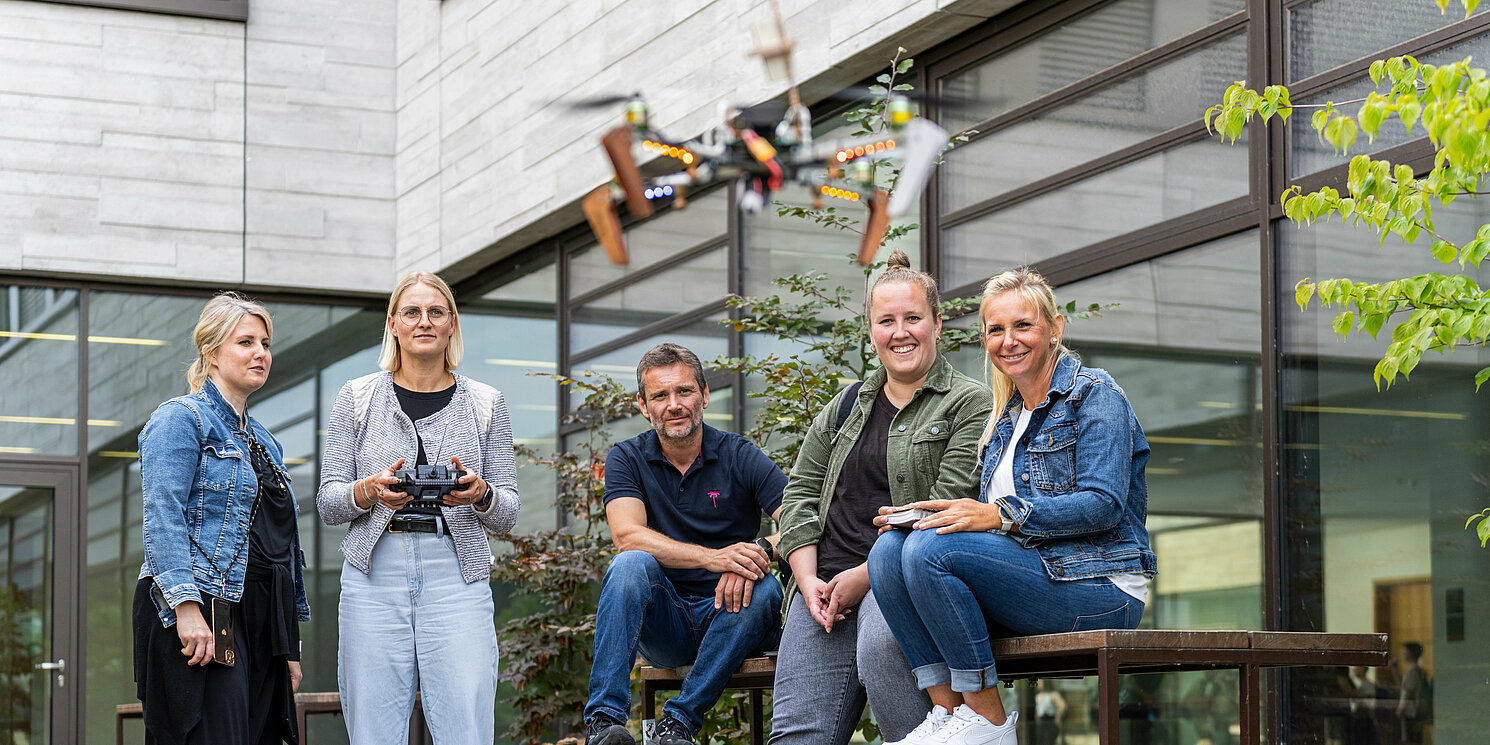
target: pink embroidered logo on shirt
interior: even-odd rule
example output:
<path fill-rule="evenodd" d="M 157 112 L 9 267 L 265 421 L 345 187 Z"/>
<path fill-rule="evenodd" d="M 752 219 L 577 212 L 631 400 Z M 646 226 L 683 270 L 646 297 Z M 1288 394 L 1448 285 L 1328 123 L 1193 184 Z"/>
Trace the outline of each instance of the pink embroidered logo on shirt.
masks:
<path fill-rule="evenodd" d="M 712 490 L 707 493 L 713 502 L 713 506 L 717 508 L 717 500 L 720 495 L 720 492 L 716 490 Z"/>

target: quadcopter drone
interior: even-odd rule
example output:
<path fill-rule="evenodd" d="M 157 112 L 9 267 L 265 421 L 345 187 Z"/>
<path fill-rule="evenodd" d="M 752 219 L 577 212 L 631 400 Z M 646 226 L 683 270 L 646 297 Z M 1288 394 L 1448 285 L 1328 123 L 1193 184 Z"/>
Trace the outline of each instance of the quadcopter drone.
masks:
<path fill-rule="evenodd" d="M 876 138 L 853 138 L 814 142 L 810 114 L 791 82 L 788 103 L 769 102 L 746 108 L 723 107 L 718 122 L 697 138 L 678 143 L 651 129 L 648 107 L 640 95 L 594 102 L 598 104 L 624 102 L 624 123 L 606 132 L 600 141 L 615 170 L 615 180 L 594 190 L 582 200 L 582 209 L 595 236 L 613 263 L 623 265 L 630 261 L 616 206 L 624 202 L 632 216 L 647 217 L 654 213 L 654 203 L 671 201 L 674 209 L 685 209 L 688 191 L 729 179 L 738 180 L 738 209 L 753 214 L 767 205 L 771 194 L 792 182 L 812 191 L 815 208 L 820 208 L 824 196 L 862 203 L 869 209 L 858 253 L 859 264 L 870 264 L 893 218 L 906 214 L 914 205 L 950 135 L 939 126 L 917 116 L 909 97 L 892 93 L 885 101 L 886 132 Z M 791 41 L 787 40 L 778 13 L 776 23 L 758 26 L 756 56 L 762 57 L 773 76 L 790 78 Z M 682 170 L 645 178 L 638 165 L 639 156 L 652 152 L 673 159 Z M 902 168 L 893 195 L 875 185 L 876 160 L 897 160 Z"/>

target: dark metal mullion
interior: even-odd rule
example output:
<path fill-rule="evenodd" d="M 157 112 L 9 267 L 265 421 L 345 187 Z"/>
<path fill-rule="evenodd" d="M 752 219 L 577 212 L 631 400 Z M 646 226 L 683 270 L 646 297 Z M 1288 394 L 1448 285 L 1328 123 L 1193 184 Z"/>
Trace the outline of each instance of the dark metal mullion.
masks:
<path fill-rule="evenodd" d="M 938 225 L 942 228 L 952 228 L 1024 202 L 1090 179 L 1107 172 L 1188 143 L 1201 140 L 1208 135 L 1203 122 L 1196 120 L 1122 149 L 972 205 L 959 209 L 952 213 L 940 216 Z"/>
<path fill-rule="evenodd" d="M 1223 37 L 1233 34 L 1245 26 L 1246 14 L 1239 12 L 1163 45 L 1146 51 L 1040 97 L 1011 111 L 993 117 L 973 125 L 979 132 L 970 139 L 971 143 L 990 136 L 1008 127 L 1037 117 L 1088 96 L 1110 86 L 1194 52 Z"/>
<path fill-rule="evenodd" d="M 570 255 L 573 242 L 569 240 L 559 241 L 556 254 L 556 293 L 555 318 L 557 327 L 556 342 L 557 346 L 556 369 L 561 376 L 572 377 L 570 358 L 570 303 L 568 296 L 570 273 Z M 555 440 L 556 452 L 564 451 L 566 447 L 564 440 L 564 418 L 570 407 L 570 387 L 555 382 L 557 399 L 554 425 L 556 434 Z M 563 529 L 568 523 L 568 517 L 557 499 L 557 490 L 564 487 L 556 482 L 556 496 L 555 511 L 556 529 Z"/>
<path fill-rule="evenodd" d="M 746 231 L 743 220 L 739 219 L 739 209 L 729 209 L 727 213 L 728 292 L 744 296 L 744 258 L 748 249 Z M 731 387 L 734 393 L 731 403 L 731 414 L 735 432 L 743 432 L 749 428 L 745 419 L 745 375 L 741 372 L 731 375 Z M 732 357 L 739 358 L 745 355 L 744 332 L 730 328 L 728 332 L 728 354 Z M 736 179 L 729 183 L 727 197 L 731 205 L 736 204 Z M 728 315 L 730 319 L 738 322 L 744 314 L 740 308 L 731 308 Z"/>
<path fill-rule="evenodd" d="M 1267 126 L 1264 136 L 1250 138 L 1250 161 L 1253 168 L 1253 194 L 1258 196 L 1257 216 L 1262 328 L 1261 381 L 1262 502 L 1263 628 L 1273 630 L 1285 629 L 1287 567 L 1280 555 L 1285 539 L 1287 513 L 1280 403 L 1282 346 L 1280 333 L 1277 276 L 1279 258 L 1274 230 L 1274 210 L 1282 212 L 1276 201 L 1287 186 L 1291 169 L 1286 126 Z M 1285 0 L 1247 0 L 1252 20 L 1249 32 L 1249 78 L 1271 84 L 1287 82 Z M 1267 714 L 1261 725 L 1266 741 L 1275 743 L 1287 737 L 1287 674 L 1269 669 L 1262 702 L 1253 697 L 1254 705 L 1262 705 Z"/>
<path fill-rule="evenodd" d="M 727 244 L 729 239 L 728 233 L 711 237 L 702 242 L 629 274 L 601 285 L 569 300 L 571 306 L 580 306 L 621 289 L 674 268 L 690 260 L 707 254 Z"/>
<path fill-rule="evenodd" d="M 571 366 L 588 361 L 654 335 L 681 328 L 727 309 L 726 301 L 721 299 L 705 305 L 667 317 L 601 344 L 587 348 L 582 353 L 573 355 L 570 361 Z"/>
<path fill-rule="evenodd" d="M 979 62 L 997 51 L 1011 47 L 1059 25 L 1070 22 L 1080 16 L 1110 2 L 1110 0 L 1035 0 L 1022 4 L 981 24 L 961 37 L 968 40 L 958 45 L 957 40 L 945 45 L 945 51 L 937 52 L 927 67 L 933 79 L 948 76 Z"/>
<path fill-rule="evenodd" d="M 1370 64 L 1374 61 L 1409 54 L 1419 57 L 1436 52 L 1479 35 L 1490 28 L 1490 14 L 1481 14 L 1454 23 L 1437 30 L 1392 46 L 1303 79 L 1289 86 L 1291 101 L 1301 101 L 1355 80 L 1369 73 Z M 1277 43 L 1280 47 L 1285 41 L 1280 37 Z M 1278 77 L 1281 84 L 1284 77 L 1280 71 Z"/>
<path fill-rule="evenodd" d="M 43 276 L 33 272 L 22 274 L 0 271 L 0 284 L 7 284 L 87 291 L 209 299 L 221 289 L 223 283 L 195 282 L 188 280 L 179 280 L 170 285 L 151 283 L 165 280 L 151 277 L 151 282 L 127 282 Z M 259 290 L 251 286 L 233 288 L 238 292 L 249 295 L 252 299 L 266 303 L 288 303 L 321 306 L 364 307 L 381 313 L 387 297 L 386 293 L 346 292 L 328 289 L 313 295 L 290 290 Z"/>
<path fill-rule="evenodd" d="M 1419 139 L 1389 148 L 1377 153 L 1370 154 L 1370 158 L 1387 160 L 1393 163 L 1411 165 L 1416 173 L 1423 173 L 1432 168 L 1435 151 L 1430 141 L 1425 136 Z M 1342 187 L 1346 184 L 1349 164 L 1340 164 L 1299 178 L 1291 182 L 1306 194 L 1327 186 Z M 1281 205 L 1276 198 L 1271 200 L 1271 216 L 1275 219 L 1283 217 Z M 1281 190 L 1276 196 L 1281 196 Z"/>
<path fill-rule="evenodd" d="M 919 243 L 920 247 L 922 271 L 941 282 L 940 271 L 940 257 L 939 222 L 935 216 L 939 213 L 941 176 L 939 169 L 931 175 L 923 189 L 919 203 L 921 211 Z M 917 90 L 930 90 L 933 79 L 925 67 L 915 70 Z M 934 98 L 923 105 L 924 116 L 933 121 L 940 121 L 941 113 Z"/>
<path fill-rule="evenodd" d="M 56 628 L 67 632 L 68 662 L 67 674 L 73 678 L 73 685 L 63 692 L 64 703 L 74 731 L 62 731 L 60 741 L 86 742 L 84 702 L 86 687 L 79 683 L 85 683 L 86 623 L 74 622 L 86 619 L 86 576 L 87 516 L 85 491 L 88 483 L 89 344 L 91 291 L 84 290 L 78 292 L 78 364 L 77 467 L 73 489 L 67 497 L 72 503 L 71 524 L 65 525 L 59 520 L 57 529 L 58 543 L 63 545 L 62 536 L 65 530 L 72 550 L 65 552 L 58 546 L 56 567 L 60 570 L 66 567 L 68 576 L 65 586 L 68 590 L 69 621 L 57 624 Z"/>

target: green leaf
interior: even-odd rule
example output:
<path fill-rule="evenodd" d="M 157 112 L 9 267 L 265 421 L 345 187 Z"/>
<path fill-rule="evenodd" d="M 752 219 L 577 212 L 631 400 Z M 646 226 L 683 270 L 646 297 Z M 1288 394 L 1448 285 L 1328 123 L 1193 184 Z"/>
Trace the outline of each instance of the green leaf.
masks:
<path fill-rule="evenodd" d="M 1315 293 L 1315 285 L 1307 279 L 1300 281 L 1296 286 L 1296 301 L 1301 310 L 1307 310 L 1309 302 L 1313 297 Z"/>
<path fill-rule="evenodd" d="M 1422 107 L 1415 97 L 1410 97 L 1409 99 L 1399 102 L 1399 107 L 1398 114 L 1406 128 L 1407 132 L 1411 133 L 1413 126 L 1417 123 L 1422 111 Z"/>
<path fill-rule="evenodd" d="M 1381 390 L 1383 381 L 1389 389 L 1397 374 L 1398 374 L 1399 362 L 1395 357 L 1388 356 L 1380 360 L 1375 367 L 1373 374 L 1373 378 L 1376 383 L 1378 390 Z"/>
<path fill-rule="evenodd" d="M 1321 131 L 1325 128 L 1330 112 L 1324 108 L 1315 112 L 1311 117 L 1311 126 L 1317 131 Z"/>
<path fill-rule="evenodd" d="M 909 71 L 913 65 L 913 58 L 906 58 L 897 64 L 896 69 L 897 74 L 903 74 Z"/>
<path fill-rule="evenodd" d="M 1438 240 L 1433 243 L 1431 251 L 1432 255 L 1442 263 L 1448 265 L 1452 263 L 1458 254 L 1457 247 L 1446 241 Z"/>
<path fill-rule="evenodd" d="M 1367 133 L 1369 141 L 1374 141 L 1376 134 L 1385 118 L 1387 113 L 1385 103 L 1380 100 L 1368 100 L 1362 107 L 1359 113 L 1360 127 Z"/>
<path fill-rule="evenodd" d="M 1490 367 L 1487 367 L 1480 370 L 1476 375 L 1474 379 L 1476 392 L 1478 392 L 1479 388 L 1486 380 L 1490 380 Z"/>
<path fill-rule="evenodd" d="M 1362 330 L 1367 333 L 1375 340 L 1388 315 L 1383 313 L 1374 313 L 1363 318 L 1362 323 Z"/>
<path fill-rule="evenodd" d="M 1373 84 L 1379 86 L 1385 70 L 1385 60 L 1376 60 L 1371 63 L 1369 69 L 1369 74 Z"/>
<path fill-rule="evenodd" d="M 1353 312 L 1349 311 L 1343 311 L 1337 315 L 1333 323 L 1333 329 L 1337 335 L 1343 339 L 1346 337 L 1353 326 L 1355 317 Z"/>

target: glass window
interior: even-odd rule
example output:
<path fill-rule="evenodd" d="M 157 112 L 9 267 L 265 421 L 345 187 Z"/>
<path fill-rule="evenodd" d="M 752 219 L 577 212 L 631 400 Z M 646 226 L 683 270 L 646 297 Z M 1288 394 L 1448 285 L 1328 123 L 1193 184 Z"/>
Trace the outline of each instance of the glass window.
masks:
<path fill-rule="evenodd" d="M 1347 154 L 1339 154 L 1313 129 L 1310 117 L 1314 109 L 1301 109 L 1298 116 L 1292 117 L 1288 125 L 1289 133 L 1290 171 L 1295 178 L 1331 167 L 1348 164 L 1351 158 L 1360 154 L 1375 154 L 1394 146 L 1425 137 L 1426 133 L 1421 124 L 1416 125 L 1411 133 L 1407 132 L 1398 118 L 1392 116 L 1380 128 L 1374 142 L 1370 141 L 1363 132 Z M 1490 36 L 1482 36 L 1419 58 L 1421 62 L 1437 65 L 1450 64 L 1472 56 L 1476 66 L 1483 66 L 1482 60 L 1490 58 Z M 1356 101 L 1377 90 L 1368 77 L 1363 76 L 1355 81 L 1296 102 L 1300 104 L 1322 105 L 1328 101 Z M 1337 107 L 1355 116 L 1359 110 L 1358 103 Z"/>
<path fill-rule="evenodd" d="M 976 106 L 951 114 L 947 119 L 949 131 L 962 130 L 988 119 L 1014 110 L 1034 100 L 1127 59 L 1177 39 L 1212 22 L 1244 9 L 1244 0 L 1216 0 L 1208 3 L 1189 0 L 1119 0 L 1053 29 L 941 80 L 941 93 L 953 99 L 979 102 Z"/>
<path fill-rule="evenodd" d="M 1392 714 L 1382 734 L 1398 737 L 1397 702 L 1410 672 L 1408 644 L 1421 646 L 1421 665 L 1433 680 L 1433 740 L 1440 742 L 1474 741 L 1483 730 L 1481 661 L 1490 657 L 1490 642 L 1483 634 L 1465 633 L 1461 619 L 1490 617 L 1490 564 L 1465 524 L 1466 517 L 1490 505 L 1484 474 L 1490 471 L 1490 442 L 1483 399 L 1474 393 L 1473 373 L 1490 363 L 1490 354 L 1480 347 L 1426 356 L 1410 378 L 1378 392 L 1371 370 L 1390 337 L 1391 327 L 1383 328 L 1377 341 L 1354 337 L 1342 344 L 1331 330 L 1332 312 L 1301 311 L 1287 300 L 1279 309 L 1284 356 L 1282 386 L 1286 527 L 1283 562 L 1291 629 L 1312 631 L 1388 633 L 1392 663 L 1367 674 L 1371 694 Z M 1357 281 L 1382 281 L 1445 268 L 1427 254 L 1428 238 L 1414 246 L 1379 249 L 1374 236 L 1323 220 L 1307 230 L 1281 224 L 1279 295 L 1289 300 L 1299 279 L 1347 276 Z M 1435 207 L 1437 227 L 1451 238 L 1470 236 L 1490 215 L 1483 202 L 1459 200 L 1451 208 Z M 1332 676 L 1298 677 L 1289 714 L 1314 730 L 1320 715 L 1310 702 L 1339 684 Z M 1469 273 L 1482 286 L 1490 281 L 1490 266 Z M 1461 621 L 1456 633 L 1449 608 Z"/>
<path fill-rule="evenodd" d="M 79 402 L 78 390 L 79 348 L 78 293 L 74 290 L 8 285 L 0 285 L 0 377 L 6 387 L 0 405 L 0 454 L 21 455 L 77 455 Z"/>
<path fill-rule="evenodd" d="M 1052 111 L 978 139 L 947 154 L 945 163 L 939 168 L 941 212 L 952 212 L 1141 142 L 1173 128 L 1193 122 L 1227 84 L 1246 77 L 1245 34 L 1236 34 L 1218 43 L 1126 79 Z"/>
<path fill-rule="evenodd" d="M 728 328 L 721 323 L 727 316 L 719 314 L 692 323 L 675 330 L 665 332 L 627 345 L 611 352 L 573 362 L 571 375 L 578 376 L 589 370 L 615 378 L 629 391 L 634 391 L 636 386 L 636 366 L 642 355 L 656 345 L 666 342 L 682 345 L 696 354 L 708 370 L 710 360 L 728 353 Z"/>
<path fill-rule="evenodd" d="M 1314 0 L 1287 11 L 1289 43 L 1288 70 L 1290 82 L 1295 82 L 1354 60 L 1373 55 L 1388 48 L 1462 20 L 1464 11 L 1458 2 L 1451 3 L 1448 12 L 1441 14 L 1426 2 L 1401 2 L 1397 0 Z M 1486 6 L 1476 8 L 1475 14 L 1486 12 Z"/>
<path fill-rule="evenodd" d="M 1139 160 L 1062 189 L 942 231 L 943 275 L 950 286 L 979 280 L 1010 267 L 1040 261 L 1248 194 L 1247 147 L 1227 145 L 1211 137 Z"/>
<path fill-rule="evenodd" d="M 570 345 L 575 354 L 675 314 L 722 300 L 728 292 L 728 248 L 721 246 L 656 275 L 639 280 L 576 308 L 571 312 Z"/>
<path fill-rule="evenodd" d="M 718 188 L 705 194 L 692 198 L 684 210 L 670 209 L 653 218 L 630 227 L 625 232 L 630 260 L 629 265 L 619 266 L 611 263 L 604 252 L 596 246 L 570 254 L 569 263 L 569 296 L 573 298 L 646 267 L 686 249 L 723 236 L 727 232 L 729 210 L 733 208 L 727 188 Z"/>

